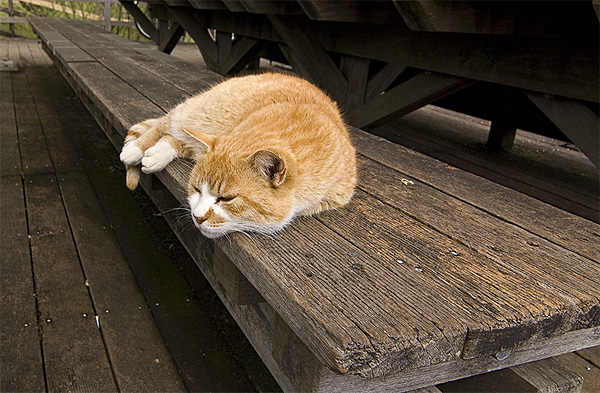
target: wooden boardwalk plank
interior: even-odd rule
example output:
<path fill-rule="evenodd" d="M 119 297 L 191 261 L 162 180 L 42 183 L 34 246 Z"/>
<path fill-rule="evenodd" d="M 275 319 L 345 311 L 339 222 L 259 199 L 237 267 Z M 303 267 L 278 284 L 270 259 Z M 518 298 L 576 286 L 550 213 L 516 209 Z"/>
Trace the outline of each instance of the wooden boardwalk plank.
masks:
<path fill-rule="evenodd" d="M 16 73 L 12 79 L 12 89 L 15 102 L 15 115 L 17 123 L 22 169 L 25 174 L 46 173 L 51 173 L 53 170 L 53 164 L 47 150 L 46 143 L 39 120 L 25 73 Z"/>
<path fill-rule="evenodd" d="M 150 313 L 123 256 L 118 243 L 110 230 L 110 225 L 86 175 L 75 173 L 64 173 L 59 175 L 59 182 L 73 234 L 99 321 L 115 375 L 120 389 L 124 391 L 184 391 L 183 385 L 167 350 L 153 321 Z M 140 336 L 139 331 L 145 332 Z"/>
<path fill-rule="evenodd" d="M 52 173 L 25 177 L 25 190 L 33 267 L 38 299 L 44 360 L 48 390 L 53 391 L 78 390 L 83 391 L 118 391 L 106 352 L 101 332 L 95 321 L 96 311 L 90 297 L 71 232 L 56 178 Z"/>
<path fill-rule="evenodd" d="M 3 349 L 0 353 L 0 362 L 2 369 L 0 376 L 0 390 L 4 392 L 15 391 L 41 392 L 46 390 L 40 336 L 38 332 L 36 301 L 36 291 L 33 278 L 27 227 L 27 219 L 25 207 L 22 180 L 20 176 L 3 176 L 1 180 L 2 197 L 0 199 L 0 242 L 2 246 L 0 261 L 0 285 L 2 297 L 2 318 L 0 318 L 0 340 Z"/>
<path fill-rule="evenodd" d="M 189 96 L 194 94 L 221 79 L 218 75 L 208 74 L 188 63 L 177 61 L 168 55 L 159 53 L 159 58 L 147 57 L 148 48 L 143 45 L 129 42 L 125 44 L 112 34 L 99 34 L 95 30 L 68 28 L 63 27 L 60 32 L 76 42 L 83 41 L 79 46 L 107 68 L 113 71 L 132 86 L 142 92 L 156 104 L 167 110 Z M 172 96 L 164 96 L 171 90 L 177 92 Z M 164 85 L 172 85 L 177 89 L 165 89 Z M 84 35 L 81 30 L 89 32 Z"/>
<path fill-rule="evenodd" d="M 18 138 L 16 123 L 15 112 L 13 103 L 12 84 L 10 74 L 4 72 L 0 74 L 0 169 L 2 175 L 21 175 L 21 161 L 19 149 Z"/>
<path fill-rule="evenodd" d="M 458 116 L 447 111 L 431 107 L 411 114 L 388 125 L 372 130 L 377 135 L 448 163 L 456 167 L 479 175 L 535 198 L 596 222 L 600 220 L 598 204 L 598 171 L 584 155 L 576 153 L 556 144 L 544 143 L 543 138 L 538 136 L 533 141 L 531 137 L 523 136 L 521 130 L 517 135 L 518 143 L 511 152 L 492 153 L 483 148 L 489 131 L 489 124 L 477 119 Z"/>
<path fill-rule="evenodd" d="M 65 112 L 57 111 L 53 104 L 56 98 L 47 94 L 48 91 L 56 88 L 56 84 L 52 80 L 50 76 L 52 70 L 48 68 L 37 67 L 35 68 L 28 67 L 25 71 L 29 82 L 31 91 L 35 104 L 36 112 L 40 120 L 41 128 L 45 137 L 46 141 L 47 150 L 50 155 L 55 171 L 59 173 L 69 171 L 84 171 L 81 160 L 73 145 L 73 141 L 72 132 L 83 132 L 84 130 L 78 128 L 74 130 L 69 130 L 70 127 L 65 127 L 61 118 L 65 116 Z"/>
<path fill-rule="evenodd" d="M 439 161 L 431 160 L 419 153 L 376 137 L 362 133 L 354 132 L 352 137 L 364 147 L 361 153 L 368 157 L 397 169 L 439 189 L 443 192 L 453 196 L 497 217 L 501 217 L 517 226 L 590 259 L 596 259 L 600 253 L 600 244 L 597 240 L 599 235 L 597 224 L 575 216 L 559 209 L 553 208 L 542 202 L 490 181 L 481 182 L 481 178 L 468 172 L 458 170 Z M 547 220 L 547 214 L 553 214 L 553 220 Z M 401 163 L 395 158 L 402 157 Z M 423 160 L 427 160 L 427 165 L 423 165 Z M 452 227 L 445 231 L 452 232 Z"/>

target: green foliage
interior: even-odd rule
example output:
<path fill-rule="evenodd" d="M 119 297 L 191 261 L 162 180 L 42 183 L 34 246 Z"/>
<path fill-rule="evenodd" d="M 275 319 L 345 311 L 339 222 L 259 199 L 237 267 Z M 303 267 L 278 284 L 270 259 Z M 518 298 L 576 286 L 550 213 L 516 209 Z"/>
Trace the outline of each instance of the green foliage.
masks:
<path fill-rule="evenodd" d="M 101 0 L 97 2 L 91 1 L 82 2 L 80 1 L 66 1 L 28 0 L 22 1 L 14 0 L 13 5 L 13 16 L 31 16 L 52 17 L 76 19 L 85 19 L 93 21 L 103 27 L 104 11 L 104 4 Z M 112 32 L 129 39 L 137 41 L 149 41 L 143 37 L 135 27 L 127 26 L 112 26 Z M 112 3 L 110 7 L 111 9 L 111 20 L 127 22 L 133 20 L 125 10 L 120 3 Z M 36 37 L 31 28 L 27 23 L 15 23 L 14 28 L 15 36 L 34 38 Z M 9 4 L 7 0 L 0 0 L 0 16 L 9 16 Z M 9 23 L 0 23 L 0 35 L 9 36 Z M 146 6 L 144 3 L 140 3 L 140 9 L 144 12 Z"/>

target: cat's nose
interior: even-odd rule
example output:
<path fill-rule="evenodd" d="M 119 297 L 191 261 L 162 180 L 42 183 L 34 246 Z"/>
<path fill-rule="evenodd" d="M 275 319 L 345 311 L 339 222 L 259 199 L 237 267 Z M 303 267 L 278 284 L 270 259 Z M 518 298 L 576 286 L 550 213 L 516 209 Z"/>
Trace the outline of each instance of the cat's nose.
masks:
<path fill-rule="evenodd" d="M 197 225 L 201 225 L 204 221 L 205 222 L 207 218 L 205 217 L 207 216 L 201 216 L 199 217 L 194 217 L 196 221 L 199 224 Z"/>

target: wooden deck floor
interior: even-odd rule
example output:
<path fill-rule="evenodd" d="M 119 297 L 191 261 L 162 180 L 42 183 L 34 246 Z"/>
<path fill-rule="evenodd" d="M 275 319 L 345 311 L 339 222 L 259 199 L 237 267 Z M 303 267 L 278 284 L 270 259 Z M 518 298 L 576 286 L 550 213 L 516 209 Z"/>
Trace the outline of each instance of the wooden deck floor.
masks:
<path fill-rule="evenodd" d="M 1 318 L 1 391 L 60 391 L 73 389 L 99 391 L 272 391 L 278 388 L 200 275 L 158 217 L 149 212 L 150 206 L 141 192 L 130 194 L 123 185 L 124 174 L 111 145 L 34 40 L 1 40 L 0 58 L 11 58 L 22 65 L 21 72 L 0 72 L 0 99 L 2 197 Z M 530 153 L 482 157 L 477 147 L 483 134 L 459 133 L 453 136 L 443 132 L 424 133 L 430 114 L 426 111 L 379 131 L 400 142 L 472 167 L 529 190 L 548 201 L 593 217 L 598 211 L 597 171 L 582 160 L 579 153 L 557 146 L 550 161 L 563 163 L 561 172 L 540 177 Z M 600 392 L 600 346 L 557 358 L 585 378 L 583 392 Z M 173 55 L 189 58 L 197 53 L 177 47 Z M 583 178 L 574 185 L 566 180 Z M 519 142 L 524 150 L 529 142 Z M 138 208 L 147 202 L 147 210 Z"/>

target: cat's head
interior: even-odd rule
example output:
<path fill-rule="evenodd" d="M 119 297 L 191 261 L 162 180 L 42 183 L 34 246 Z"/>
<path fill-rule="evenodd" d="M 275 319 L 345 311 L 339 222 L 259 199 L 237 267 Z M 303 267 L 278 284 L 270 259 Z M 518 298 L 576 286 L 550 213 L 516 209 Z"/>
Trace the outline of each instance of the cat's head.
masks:
<path fill-rule="evenodd" d="M 293 217 L 295 211 L 293 185 L 295 174 L 293 159 L 287 152 L 276 148 L 264 148 L 247 151 L 229 143 L 229 137 L 217 136 L 186 130 L 191 135 L 198 140 L 199 144 L 195 164 L 191 172 L 188 187 L 188 200 L 194 224 L 206 237 L 215 238 L 231 232 L 244 231 L 263 233 L 273 233 L 283 228 Z"/>

